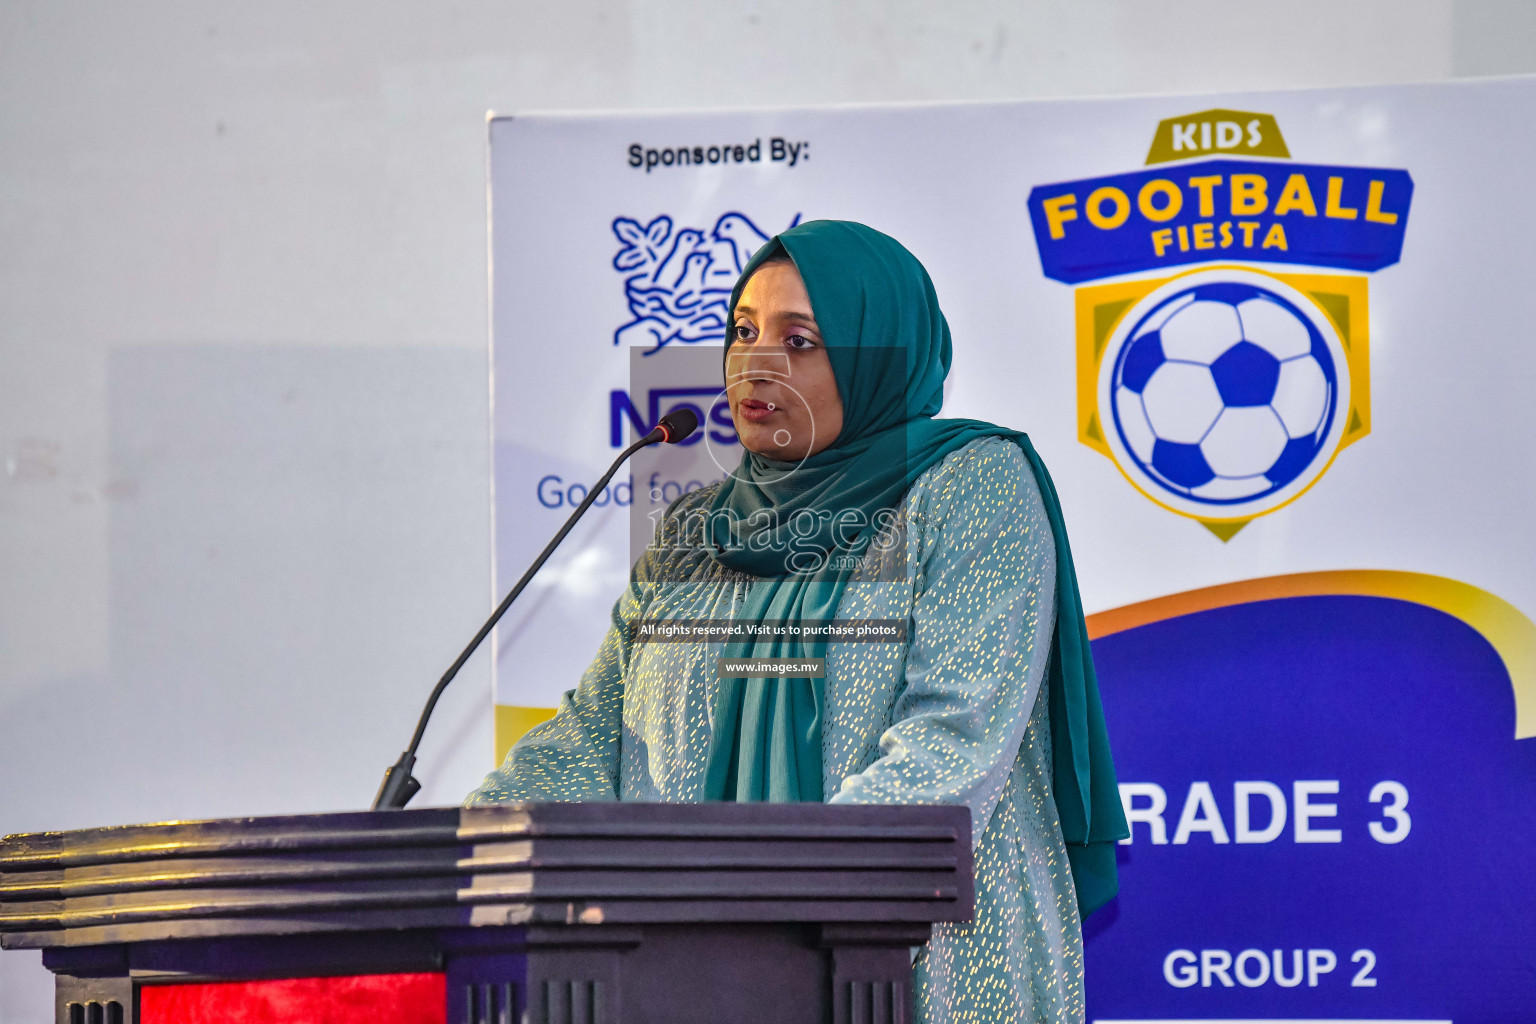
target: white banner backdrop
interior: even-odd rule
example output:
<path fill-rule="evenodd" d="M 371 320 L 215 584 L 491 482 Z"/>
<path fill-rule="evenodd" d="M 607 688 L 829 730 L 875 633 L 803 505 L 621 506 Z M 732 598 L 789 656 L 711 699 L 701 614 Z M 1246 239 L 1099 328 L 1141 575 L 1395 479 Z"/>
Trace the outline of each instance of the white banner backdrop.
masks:
<path fill-rule="evenodd" d="M 1398 1016 L 1493 1020 L 1536 993 L 1536 962 L 1510 922 L 1536 911 L 1536 895 L 1512 858 L 1536 837 L 1528 809 L 1536 783 L 1536 551 L 1536 402 L 1536 360 L 1529 298 L 1536 230 L 1536 78 L 1477 83 L 1210 96 L 636 116 L 530 116 L 490 121 L 495 565 L 499 591 L 513 583 L 624 442 L 680 402 L 706 414 L 705 444 L 729 445 L 715 354 L 700 351 L 680 377 L 647 380 L 632 367 L 720 343 L 725 301 L 743 261 L 768 235 L 806 218 L 861 220 L 903 241 L 930 269 L 956 341 L 945 413 L 1025 428 L 1053 472 L 1069 525 L 1134 838 L 1122 850 L 1122 897 L 1089 924 L 1090 1010 L 1099 1016 Z M 719 476 L 696 468 L 623 471 L 498 630 L 496 676 L 500 750 L 573 686 L 601 638 L 632 558 L 628 520 Z M 1373 890 L 1391 879 L 1420 895 Z"/>

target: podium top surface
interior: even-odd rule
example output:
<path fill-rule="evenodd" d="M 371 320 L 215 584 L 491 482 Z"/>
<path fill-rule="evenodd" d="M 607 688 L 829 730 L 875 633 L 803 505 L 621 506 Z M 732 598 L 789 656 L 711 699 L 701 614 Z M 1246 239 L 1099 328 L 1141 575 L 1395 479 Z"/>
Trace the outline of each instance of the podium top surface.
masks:
<path fill-rule="evenodd" d="M 965 807 L 754 804 L 527 803 L 486 807 L 225 819 L 12 835 L 0 841 L 0 947 L 33 948 L 228 936 L 475 926 L 620 924 L 753 921 L 926 922 L 967 919 L 973 902 L 969 812 Z"/>

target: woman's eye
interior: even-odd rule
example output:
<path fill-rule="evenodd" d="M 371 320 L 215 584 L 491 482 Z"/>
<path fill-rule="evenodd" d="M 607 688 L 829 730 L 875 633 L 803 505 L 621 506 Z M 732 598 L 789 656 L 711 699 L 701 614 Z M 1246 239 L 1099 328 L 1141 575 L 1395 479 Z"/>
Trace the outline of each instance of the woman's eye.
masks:
<path fill-rule="evenodd" d="M 807 350 L 815 347 L 815 342 L 811 339 L 802 335 L 790 335 L 786 340 L 786 346 L 798 350 Z"/>
<path fill-rule="evenodd" d="M 735 340 L 740 341 L 749 341 L 753 336 L 753 332 L 750 326 L 739 324 L 735 328 Z"/>

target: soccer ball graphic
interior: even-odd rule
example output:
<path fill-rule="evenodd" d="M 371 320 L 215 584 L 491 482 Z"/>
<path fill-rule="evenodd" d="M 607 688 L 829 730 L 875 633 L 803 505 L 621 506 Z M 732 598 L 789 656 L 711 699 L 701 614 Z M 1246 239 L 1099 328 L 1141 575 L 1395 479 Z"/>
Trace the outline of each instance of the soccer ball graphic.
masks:
<path fill-rule="evenodd" d="M 1123 453 L 1141 479 L 1184 512 L 1221 518 L 1257 514 L 1288 500 L 1320 475 L 1337 443 L 1341 392 L 1349 386 L 1336 336 L 1322 318 L 1302 312 L 1308 300 L 1281 283 L 1253 273 L 1226 271 L 1191 276 L 1156 291 L 1127 316 L 1131 328 L 1121 333 L 1106 382 L 1118 456 Z"/>

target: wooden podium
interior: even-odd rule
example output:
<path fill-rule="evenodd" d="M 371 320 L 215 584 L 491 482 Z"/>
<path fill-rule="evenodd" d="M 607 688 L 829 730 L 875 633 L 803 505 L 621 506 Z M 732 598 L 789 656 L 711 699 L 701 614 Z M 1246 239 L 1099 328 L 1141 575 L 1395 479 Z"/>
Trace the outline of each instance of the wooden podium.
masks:
<path fill-rule="evenodd" d="M 0 947 L 43 949 L 44 964 L 55 974 L 57 1024 L 180 1024 L 385 1021 L 409 1024 L 813 1024 L 897 1024 L 911 1019 L 910 948 L 927 940 L 932 922 L 968 920 L 973 907 L 969 811 L 953 807 L 847 807 L 799 804 L 555 804 L 551 803 L 186 822 L 11 836 L 0 842 Z"/>

